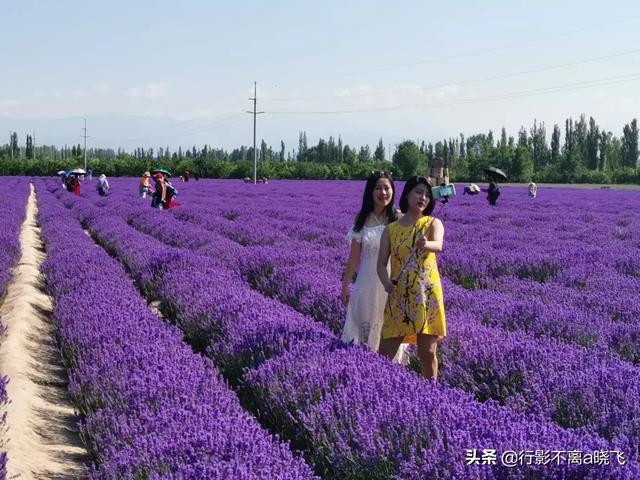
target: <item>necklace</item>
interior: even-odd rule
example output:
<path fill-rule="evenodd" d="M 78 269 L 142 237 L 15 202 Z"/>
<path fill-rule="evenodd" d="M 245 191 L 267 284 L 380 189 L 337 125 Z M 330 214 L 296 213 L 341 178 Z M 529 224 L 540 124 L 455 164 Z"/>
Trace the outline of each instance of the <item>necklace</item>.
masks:
<path fill-rule="evenodd" d="M 385 224 L 386 219 L 384 213 L 383 211 L 382 221 L 372 210 L 371 214 L 378 224 L 378 226 L 386 225 Z"/>

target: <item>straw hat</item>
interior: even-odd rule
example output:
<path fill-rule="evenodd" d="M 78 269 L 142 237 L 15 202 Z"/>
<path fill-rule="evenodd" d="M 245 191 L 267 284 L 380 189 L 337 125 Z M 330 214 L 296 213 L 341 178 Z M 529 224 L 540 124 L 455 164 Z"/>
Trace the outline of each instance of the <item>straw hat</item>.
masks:
<path fill-rule="evenodd" d="M 143 175 L 145 177 L 150 177 L 151 175 L 149 171 L 145 171 Z"/>

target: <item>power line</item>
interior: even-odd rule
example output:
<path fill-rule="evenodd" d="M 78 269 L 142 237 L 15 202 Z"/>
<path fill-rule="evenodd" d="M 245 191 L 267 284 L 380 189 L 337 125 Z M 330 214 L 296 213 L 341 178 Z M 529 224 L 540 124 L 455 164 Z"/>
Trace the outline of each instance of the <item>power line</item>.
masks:
<path fill-rule="evenodd" d="M 266 113 L 275 114 L 336 114 L 367 113 L 382 112 L 400 110 L 423 109 L 442 106 L 448 106 L 483 102 L 488 101 L 539 95 L 608 85 L 632 81 L 640 79 L 640 72 L 636 72 L 630 74 L 601 78 L 601 79 L 578 82 L 554 86 L 495 95 L 481 97 L 477 97 L 447 102 L 441 102 L 419 105 L 384 107 L 368 109 L 337 110 L 331 111 L 266 111 Z"/>
<path fill-rule="evenodd" d="M 634 49 L 607 55 L 601 56 L 559 64 L 541 67 L 540 68 L 514 72 L 498 75 L 466 80 L 451 81 L 444 83 L 399 89 L 386 92 L 376 92 L 348 95 L 311 96 L 307 97 L 276 97 L 264 98 L 263 101 L 300 101 L 319 100 L 342 99 L 347 99 L 403 93 L 417 91 L 432 90 L 452 85 L 461 85 L 493 80 L 509 78 L 523 75 L 548 71 L 583 64 L 639 53 L 640 49 Z"/>
<path fill-rule="evenodd" d="M 335 77 L 343 77 L 355 75 L 381 72 L 439 62 L 461 58 L 493 52 L 500 50 L 542 41 L 570 36 L 575 34 L 607 27 L 633 21 L 640 19 L 640 16 L 634 16 L 609 22 L 583 27 L 573 30 L 530 39 L 505 44 L 446 56 L 433 58 L 411 63 L 403 64 L 398 65 L 339 75 Z"/>

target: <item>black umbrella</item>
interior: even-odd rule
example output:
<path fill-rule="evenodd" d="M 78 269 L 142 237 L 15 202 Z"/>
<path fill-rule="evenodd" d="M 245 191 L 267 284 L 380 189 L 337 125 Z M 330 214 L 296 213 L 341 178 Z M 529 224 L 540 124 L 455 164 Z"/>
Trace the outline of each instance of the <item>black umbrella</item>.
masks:
<path fill-rule="evenodd" d="M 484 171 L 487 175 L 495 180 L 505 180 L 507 179 L 507 175 L 501 170 L 495 167 L 489 167 L 484 169 Z"/>

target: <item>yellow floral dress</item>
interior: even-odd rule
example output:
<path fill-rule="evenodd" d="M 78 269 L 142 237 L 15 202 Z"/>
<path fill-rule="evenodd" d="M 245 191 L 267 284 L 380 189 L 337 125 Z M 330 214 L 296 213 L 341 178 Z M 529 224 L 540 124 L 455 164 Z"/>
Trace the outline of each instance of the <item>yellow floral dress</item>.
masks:
<path fill-rule="evenodd" d="M 389 295 L 384 314 L 384 321 L 382 329 L 382 338 L 386 339 L 400 337 L 404 337 L 403 343 L 416 343 L 418 334 L 433 335 L 441 337 L 446 336 L 446 323 L 442 288 L 435 253 L 431 252 L 424 256 L 419 252 L 411 252 L 413 246 L 429 229 L 434 217 L 427 216 L 419 219 L 414 225 L 403 226 L 395 222 L 388 226 L 390 245 L 391 279 L 395 279 L 409 258 L 408 264 L 404 269 L 393 292 Z"/>

